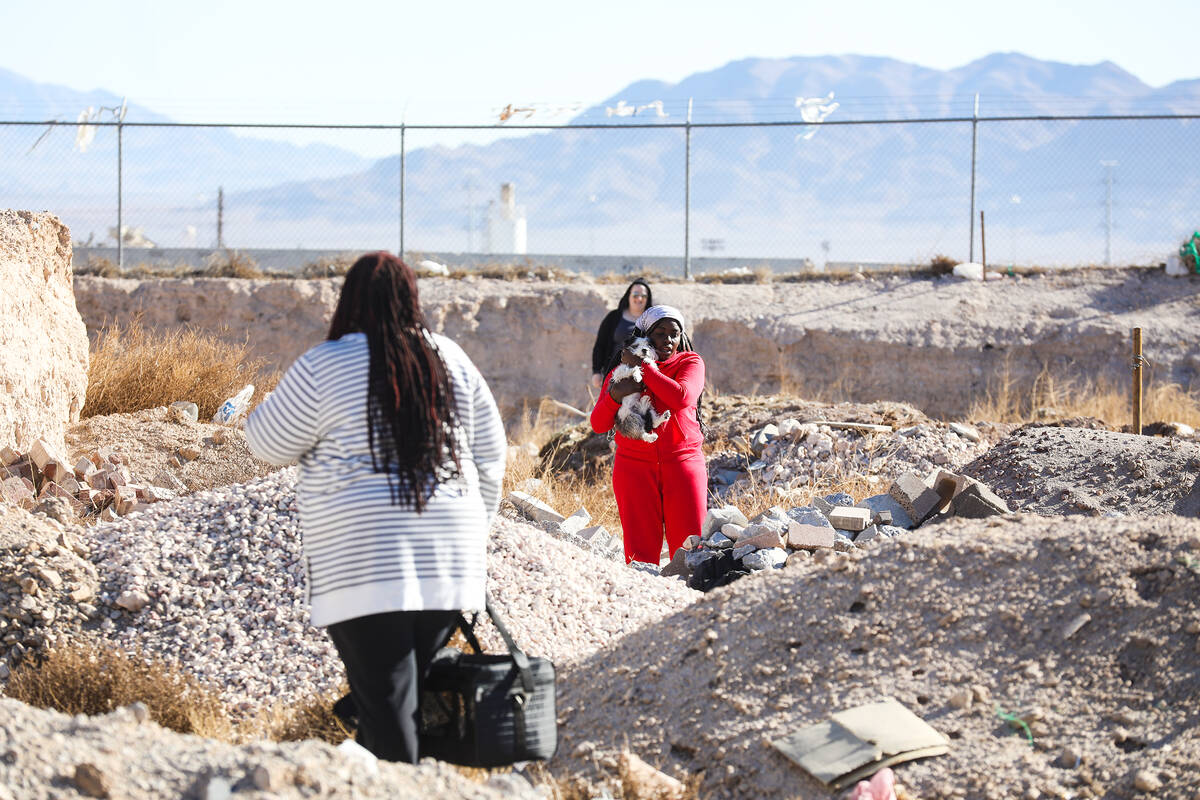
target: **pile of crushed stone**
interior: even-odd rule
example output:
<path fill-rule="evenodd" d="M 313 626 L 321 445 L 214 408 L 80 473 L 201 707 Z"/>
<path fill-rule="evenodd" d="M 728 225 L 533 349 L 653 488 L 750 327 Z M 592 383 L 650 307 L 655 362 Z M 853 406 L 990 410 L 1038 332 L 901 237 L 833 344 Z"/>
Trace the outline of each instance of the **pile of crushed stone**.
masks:
<path fill-rule="evenodd" d="M 895 767 L 910 796 L 925 798 L 1045 798 L 1150 796 L 1137 787 L 1158 786 L 1153 797 L 1194 800 L 1200 756 L 1200 521 L 1177 518 L 1093 520 L 1024 514 L 980 520 L 953 520 L 843 555 L 824 550 L 817 558 L 750 576 L 564 670 L 560 681 L 561 755 L 551 766 L 560 775 L 581 771 L 604 780 L 624 745 L 676 777 L 699 774 L 701 797 L 832 797 L 825 787 L 769 746 L 770 741 L 826 719 L 831 713 L 891 695 L 949 738 L 950 754 Z M 1032 744 L 1001 715 L 1019 716 L 1029 727 Z"/>
<path fill-rule="evenodd" d="M 335 691 L 343 680 L 342 666 L 324 631 L 309 626 L 294 492 L 295 472 L 293 467 L 254 481 L 166 501 L 112 523 L 70 528 L 66 533 L 82 542 L 99 589 L 81 605 L 68 595 L 72 585 L 41 588 L 38 608 L 50 608 L 41 638 L 62 637 L 81 628 L 98 638 L 98 646 L 114 646 L 159 658 L 216 687 L 233 710 L 251 712 L 269 703 L 291 704 L 311 695 Z M 584 552 L 520 521 L 498 517 L 489 536 L 489 589 L 519 645 L 530 653 L 568 665 L 607 646 L 627 632 L 652 623 L 694 601 L 700 595 L 677 582 L 665 581 Z M 36 575 L 33 566 L 0 549 L 0 574 Z M 19 511 L 23 530 L 42 525 L 41 537 L 53 543 L 58 524 Z M 502 649 L 502 641 L 489 623 L 480 623 L 480 639 L 488 649 Z M 18 586 L 7 600 L 15 607 L 26 601 Z"/>
<path fill-rule="evenodd" d="M 1113 515 L 1152 516 L 1170 514 L 1194 517 L 1200 514 L 1200 443 L 1183 438 L 1142 436 L 1098 429 L 1030 425 L 1019 429 L 963 468 L 962 472 L 985 483 L 1013 509 L 1051 515 Z"/>
<path fill-rule="evenodd" d="M 542 796 L 520 776 L 495 774 L 485 784 L 472 781 L 450 766 L 429 760 L 417 766 L 377 761 L 359 752 L 313 740 L 294 743 L 258 742 L 239 746 L 167 730 L 147 719 L 145 709 L 137 704 L 98 717 L 72 716 L 32 708 L 11 699 L 0 698 L 0 748 L 6 755 L 0 759 L 0 800 L 40 800 L 82 796 L 153 800 L 170 797 L 218 798 L 232 795 L 289 799 L 347 797 L 382 800 L 400 797 L 431 797 L 458 800 L 536 800 Z"/>

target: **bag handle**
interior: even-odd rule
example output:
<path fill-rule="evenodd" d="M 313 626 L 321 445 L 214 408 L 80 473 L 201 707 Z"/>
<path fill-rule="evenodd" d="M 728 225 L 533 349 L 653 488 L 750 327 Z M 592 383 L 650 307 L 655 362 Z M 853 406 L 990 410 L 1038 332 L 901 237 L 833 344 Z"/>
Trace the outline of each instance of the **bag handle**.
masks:
<path fill-rule="evenodd" d="M 532 694 L 534 690 L 534 683 L 527 656 L 516 644 L 496 610 L 489 593 L 485 597 L 485 609 L 504 641 L 514 662 L 518 669 L 523 687 L 528 694 Z"/>

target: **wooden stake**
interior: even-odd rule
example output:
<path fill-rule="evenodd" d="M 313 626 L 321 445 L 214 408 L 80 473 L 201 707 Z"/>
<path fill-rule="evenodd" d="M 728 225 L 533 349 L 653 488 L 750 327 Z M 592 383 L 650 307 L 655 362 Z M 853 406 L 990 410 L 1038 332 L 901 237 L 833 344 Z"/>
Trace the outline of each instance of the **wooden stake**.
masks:
<path fill-rule="evenodd" d="M 984 211 L 980 209 L 980 224 L 981 246 L 981 255 L 983 270 L 983 279 L 987 280 L 987 272 L 986 268 L 987 264 L 986 255 L 986 243 L 984 221 Z"/>
<path fill-rule="evenodd" d="M 1132 425 L 1134 433 L 1140 435 L 1142 431 L 1142 366 L 1143 362 L 1142 349 L 1142 331 L 1141 327 L 1134 327 L 1132 331 L 1133 352 L 1132 367 L 1133 378 L 1132 383 Z"/>

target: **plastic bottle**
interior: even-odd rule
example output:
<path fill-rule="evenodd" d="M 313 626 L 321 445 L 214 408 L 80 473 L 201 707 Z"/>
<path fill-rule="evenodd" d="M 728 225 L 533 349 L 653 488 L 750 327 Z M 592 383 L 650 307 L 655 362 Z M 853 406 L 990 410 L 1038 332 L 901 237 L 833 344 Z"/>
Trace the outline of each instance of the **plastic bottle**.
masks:
<path fill-rule="evenodd" d="M 213 423 L 225 425 L 232 425 L 244 414 L 247 409 L 255 387 L 251 384 L 247 384 L 235 395 L 227 399 L 218 409 L 211 419 Z"/>

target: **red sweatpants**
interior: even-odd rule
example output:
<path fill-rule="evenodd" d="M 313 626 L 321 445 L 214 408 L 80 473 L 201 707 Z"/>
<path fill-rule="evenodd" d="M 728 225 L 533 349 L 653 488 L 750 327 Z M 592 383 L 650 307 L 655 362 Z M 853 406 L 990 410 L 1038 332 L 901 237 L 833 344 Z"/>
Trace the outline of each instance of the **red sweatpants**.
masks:
<path fill-rule="evenodd" d="M 665 531 L 669 553 L 674 553 L 689 535 L 699 534 L 707 506 L 707 476 L 705 460 L 701 451 L 682 454 L 667 461 L 644 461 L 617 453 L 614 458 L 613 487 L 622 526 L 626 561 L 635 560 L 658 565 Z"/>

